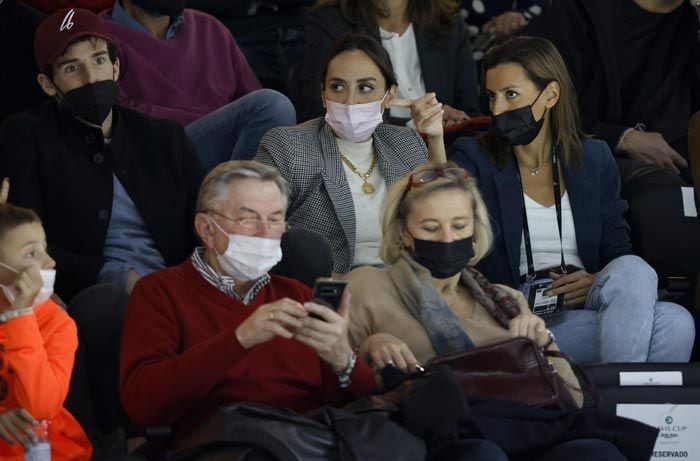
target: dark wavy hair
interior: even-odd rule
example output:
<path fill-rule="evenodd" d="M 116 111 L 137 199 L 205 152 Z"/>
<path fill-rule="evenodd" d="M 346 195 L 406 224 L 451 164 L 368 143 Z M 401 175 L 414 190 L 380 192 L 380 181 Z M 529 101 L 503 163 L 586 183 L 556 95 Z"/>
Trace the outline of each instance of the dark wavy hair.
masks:
<path fill-rule="evenodd" d="M 420 33 L 430 40 L 439 41 L 447 35 L 457 20 L 459 9 L 459 3 L 455 0 L 409 0 L 407 10 L 408 19 Z M 339 7 L 344 18 L 353 25 L 365 29 L 370 33 L 378 37 L 378 18 L 387 18 L 389 13 L 380 0 L 317 0 L 313 9 L 335 6 Z"/>
<path fill-rule="evenodd" d="M 576 168 L 581 166 L 581 145 L 586 136 L 581 129 L 576 91 L 561 55 L 551 42 L 543 38 L 519 36 L 491 48 L 484 57 L 482 63 L 482 82 L 485 89 L 485 78 L 487 71 L 501 64 L 516 64 L 522 67 L 527 78 L 541 91 L 552 81 L 558 82 L 560 89 L 559 101 L 549 112 L 552 132 L 552 141 L 557 147 L 564 164 Z M 500 169 L 506 164 L 511 154 L 511 147 L 508 141 L 496 133 L 492 125 L 489 130 L 478 138 L 481 149 Z"/>
<path fill-rule="evenodd" d="M 387 91 L 393 86 L 398 84 L 389 55 L 379 42 L 370 36 L 362 33 L 349 33 L 338 38 L 331 46 L 328 50 L 321 67 L 321 84 L 325 86 L 325 81 L 330 61 L 340 54 L 349 51 L 361 51 L 367 55 L 378 67 L 385 81 Z"/>

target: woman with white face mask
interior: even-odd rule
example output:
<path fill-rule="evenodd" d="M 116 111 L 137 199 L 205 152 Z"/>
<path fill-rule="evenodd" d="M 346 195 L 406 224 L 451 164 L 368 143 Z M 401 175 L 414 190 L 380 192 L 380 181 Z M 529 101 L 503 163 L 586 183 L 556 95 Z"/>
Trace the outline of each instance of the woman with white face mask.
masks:
<path fill-rule="evenodd" d="M 428 159 L 440 162 L 445 160 L 442 122 L 443 108 L 432 93 L 412 101 L 396 97 L 397 83 L 389 56 L 378 42 L 366 35 L 352 34 L 339 38 L 328 52 L 321 73 L 321 96 L 327 114 L 293 127 L 280 127 L 270 130 L 261 141 L 255 160 L 275 166 L 292 187 L 287 219 L 290 224 L 318 232 L 328 240 L 333 256 L 333 272 L 343 274 L 358 265 L 382 265 L 378 250 L 381 237 L 379 211 L 388 187 Z M 394 106 L 409 107 L 416 130 L 383 123 L 384 110 Z M 427 149 L 420 135 L 427 139 Z"/>

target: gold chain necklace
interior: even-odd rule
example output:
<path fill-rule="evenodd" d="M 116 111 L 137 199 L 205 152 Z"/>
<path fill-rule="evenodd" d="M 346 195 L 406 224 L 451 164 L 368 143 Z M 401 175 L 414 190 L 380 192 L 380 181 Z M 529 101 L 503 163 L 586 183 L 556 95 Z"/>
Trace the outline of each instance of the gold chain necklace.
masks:
<path fill-rule="evenodd" d="M 346 164 L 351 171 L 361 178 L 363 182 L 362 187 L 362 191 L 366 194 L 372 194 L 375 190 L 374 186 L 367 180 L 371 175 L 377 163 L 378 155 L 374 152 L 373 160 L 369 168 L 366 173 L 361 173 L 350 161 L 346 156 L 340 153 L 340 157 L 342 161 Z"/>

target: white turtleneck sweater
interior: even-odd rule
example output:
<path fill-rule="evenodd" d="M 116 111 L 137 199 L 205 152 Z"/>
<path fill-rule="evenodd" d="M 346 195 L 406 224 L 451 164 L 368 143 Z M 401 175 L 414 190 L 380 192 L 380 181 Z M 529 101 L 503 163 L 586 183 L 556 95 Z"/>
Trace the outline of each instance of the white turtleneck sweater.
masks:
<path fill-rule="evenodd" d="M 387 191 L 386 182 L 377 164 L 367 181 L 373 185 L 375 191 L 371 194 L 367 194 L 362 191 L 363 180 L 355 173 L 341 160 L 352 195 L 356 220 L 355 247 L 353 266 L 368 265 L 379 265 L 384 264 L 379 257 L 379 245 L 382 235 L 380 223 L 380 216 L 382 203 Z M 356 168 L 361 173 L 366 173 L 369 169 L 374 158 L 373 139 L 358 143 L 353 143 L 336 138 L 339 150 Z"/>

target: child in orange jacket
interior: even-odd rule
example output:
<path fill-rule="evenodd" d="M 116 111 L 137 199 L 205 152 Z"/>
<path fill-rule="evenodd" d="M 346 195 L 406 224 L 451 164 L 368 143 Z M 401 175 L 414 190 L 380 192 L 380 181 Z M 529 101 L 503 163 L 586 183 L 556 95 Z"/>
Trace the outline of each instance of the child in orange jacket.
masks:
<path fill-rule="evenodd" d="M 53 460 L 81 461 L 91 459 L 92 447 L 80 425 L 63 406 L 67 394 L 78 341 L 76 326 L 63 309 L 52 299 L 55 261 L 46 253 L 46 237 L 40 220 L 34 211 L 0 203 L 0 460 L 22 460 L 26 449 L 39 443 L 34 427 L 48 423 L 48 435 Z"/>

